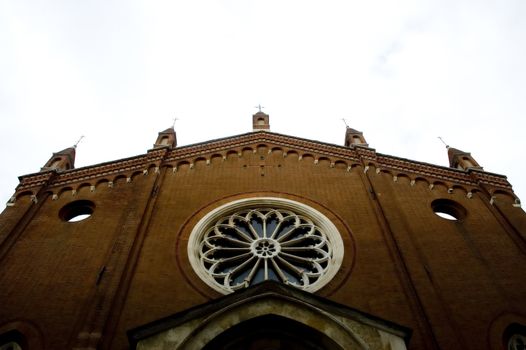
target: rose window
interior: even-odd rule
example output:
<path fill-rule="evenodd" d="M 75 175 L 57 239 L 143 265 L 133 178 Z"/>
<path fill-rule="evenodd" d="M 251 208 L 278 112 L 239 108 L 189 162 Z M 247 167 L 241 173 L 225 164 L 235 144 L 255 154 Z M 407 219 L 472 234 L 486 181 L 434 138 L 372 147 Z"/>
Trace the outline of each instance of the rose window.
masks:
<path fill-rule="evenodd" d="M 526 350 L 526 337 L 522 335 L 518 334 L 516 334 L 512 336 L 508 342 L 508 349 L 511 350 Z"/>
<path fill-rule="evenodd" d="M 341 261 L 342 249 L 337 249 L 335 260 L 334 241 L 342 241 L 334 226 L 320 213 L 309 207 L 298 204 L 298 208 L 289 208 L 282 204 L 297 203 L 280 199 L 275 199 L 281 206 L 242 207 L 223 211 L 208 218 L 209 223 L 194 230 L 195 246 L 189 252 L 191 261 L 198 272 L 212 287 L 223 292 L 230 292 L 253 285 L 266 280 L 274 280 L 306 290 L 313 291 L 322 287 L 335 272 Z M 312 213 L 316 213 L 317 220 L 312 218 Z M 326 231 L 330 231 L 329 236 Z"/>

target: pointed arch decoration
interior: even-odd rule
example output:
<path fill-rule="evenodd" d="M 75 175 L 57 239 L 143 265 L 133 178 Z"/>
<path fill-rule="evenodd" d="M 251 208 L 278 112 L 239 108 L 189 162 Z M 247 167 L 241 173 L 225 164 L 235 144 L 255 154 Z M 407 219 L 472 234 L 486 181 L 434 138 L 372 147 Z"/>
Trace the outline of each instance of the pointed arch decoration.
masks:
<path fill-rule="evenodd" d="M 132 349 L 150 350 L 159 349 L 175 349 L 179 350 L 196 349 L 226 349 L 233 350 L 251 348 L 245 345 L 253 345 L 255 349 L 278 344 L 292 350 L 299 349 L 405 350 L 411 334 L 411 330 L 317 296 L 272 281 L 268 281 L 240 291 L 129 331 L 128 334 Z"/>

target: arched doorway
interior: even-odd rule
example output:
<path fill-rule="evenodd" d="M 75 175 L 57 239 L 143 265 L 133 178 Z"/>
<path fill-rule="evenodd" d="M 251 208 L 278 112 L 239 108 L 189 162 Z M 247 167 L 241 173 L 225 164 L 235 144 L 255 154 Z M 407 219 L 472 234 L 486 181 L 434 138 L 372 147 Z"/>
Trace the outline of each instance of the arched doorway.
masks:
<path fill-rule="evenodd" d="M 264 315 L 243 322 L 230 328 L 213 339 L 202 350 L 279 350 L 283 349 L 290 350 L 336 350 L 343 349 L 330 338 L 321 332 L 296 321 L 283 317 L 275 315 Z"/>

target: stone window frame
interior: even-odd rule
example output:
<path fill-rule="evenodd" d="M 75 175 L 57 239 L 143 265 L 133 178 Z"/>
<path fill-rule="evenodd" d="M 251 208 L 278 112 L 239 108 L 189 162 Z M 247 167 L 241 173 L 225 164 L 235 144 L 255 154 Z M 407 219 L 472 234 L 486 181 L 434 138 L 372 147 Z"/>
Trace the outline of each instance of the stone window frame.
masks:
<path fill-rule="evenodd" d="M 304 288 L 298 288 L 310 292 L 315 292 L 323 287 L 332 280 L 342 265 L 344 254 L 344 244 L 340 233 L 336 227 L 324 214 L 308 205 L 292 200 L 284 198 L 272 197 L 251 197 L 237 200 L 224 204 L 214 209 L 201 218 L 191 231 L 187 247 L 187 252 L 189 261 L 194 271 L 200 278 L 204 282 L 213 289 L 223 294 L 231 293 L 235 291 L 220 284 L 214 279 L 203 265 L 200 254 L 201 243 L 208 230 L 224 217 L 244 209 L 269 208 L 288 210 L 294 212 L 295 214 L 309 218 L 326 237 L 330 245 L 331 255 L 326 269 L 323 274 L 313 283 Z"/>

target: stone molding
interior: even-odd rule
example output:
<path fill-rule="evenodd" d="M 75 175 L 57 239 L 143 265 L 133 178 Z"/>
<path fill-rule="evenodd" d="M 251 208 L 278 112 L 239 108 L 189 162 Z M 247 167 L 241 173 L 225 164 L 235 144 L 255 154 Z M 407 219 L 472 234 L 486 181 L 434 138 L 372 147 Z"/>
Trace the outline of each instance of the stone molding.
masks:
<path fill-rule="evenodd" d="M 472 170 L 467 171 L 400 158 L 393 156 L 377 153 L 374 149 L 362 146 L 346 147 L 279 134 L 266 131 L 258 131 L 176 148 L 172 150 L 164 149 L 154 150 L 142 155 L 60 172 L 47 171 L 20 176 L 20 183 L 17 187 L 15 197 L 20 193 L 44 185 L 51 187 L 57 187 L 69 185 L 84 181 L 88 182 L 93 180 L 125 174 L 130 178 L 132 173 L 149 169 L 153 165 L 159 167 L 168 166 L 176 168 L 178 162 L 183 161 L 193 165 L 198 158 L 204 158 L 210 165 L 209 158 L 215 154 L 221 154 L 226 160 L 226 154 L 233 151 L 239 154 L 244 147 L 256 147 L 262 143 L 271 149 L 282 148 L 285 157 L 288 153 L 295 152 L 299 154 L 299 161 L 305 155 L 310 154 L 317 160 L 326 157 L 332 165 L 339 161 L 347 164 L 347 168 L 357 166 L 371 166 L 393 172 L 399 172 L 429 178 L 429 182 L 436 180 L 443 180 L 455 184 L 462 184 L 477 187 L 481 184 L 489 185 L 505 191 L 512 192 L 511 186 L 504 175 L 494 174 L 479 170 Z"/>

